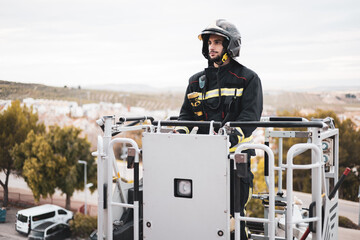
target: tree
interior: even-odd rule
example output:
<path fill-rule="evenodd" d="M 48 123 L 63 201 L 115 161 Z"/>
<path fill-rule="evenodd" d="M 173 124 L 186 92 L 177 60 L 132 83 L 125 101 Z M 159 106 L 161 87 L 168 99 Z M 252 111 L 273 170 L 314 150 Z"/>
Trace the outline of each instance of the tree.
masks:
<path fill-rule="evenodd" d="M 339 167 L 340 171 L 339 174 L 343 173 L 346 167 L 352 168 L 352 173 L 348 175 L 339 190 L 339 197 L 349 200 L 358 201 L 358 187 L 360 184 L 360 174 L 359 176 L 360 168 L 360 130 L 356 130 L 355 124 L 349 119 L 343 121 L 339 127 L 340 136 L 339 145 Z"/>
<path fill-rule="evenodd" d="M 36 135 L 32 132 L 29 133 L 26 141 L 14 149 L 13 154 L 16 160 L 15 165 L 22 170 L 20 172 L 31 189 L 32 189 L 35 200 L 39 200 L 40 196 L 45 197 L 53 195 L 56 188 L 60 189 L 66 196 L 66 208 L 70 209 L 70 200 L 75 190 L 79 190 L 84 188 L 84 169 L 82 165 L 78 164 L 78 160 L 82 160 L 87 161 L 87 171 L 88 179 L 95 185 L 90 189 L 93 191 L 96 185 L 96 167 L 94 159 L 91 155 L 90 148 L 90 143 L 84 138 L 79 137 L 81 130 L 72 126 L 61 128 L 58 126 L 50 126 L 49 131 L 45 134 L 40 134 Z"/>
<path fill-rule="evenodd" d="M 75 190 L 79 190 L 84 189 L 84 167 L 78 163 L 78 160 L 83 160 L 87 162 L 87 175 L 89 182 L 93 182 L 92 192 L 96 187 L 96 168 L 95 161 L 91 154 L 90 148 L 91 146 L 87 139 L 80 137 L 81 130 L 72 126 L 61 128 L 58 126 L 51 126 L 47 135 L 46 138 L 54 153 L 54 154 L 62 156 L 66 161 L 66 166 L 60 165 L 61 169 L 56 170 L 65 172 L 65 175 L 61 175 L 57 178 L 56 185 L 62 192 L 66 194 L 66 208 L 70 210 L 70 200 Z"/>
<path fill-rule="evenodd" d="M 32 108 L 28 108 L 24 105 L 22 108 L 20 105 L 20 101 L 12 101 L 12 105 L 0 114 L 0 142 L 1 146 L 0 151 L 0 172 L 4 172 L 5 176 L 5 180 L 0 179 L 0 184 L 4 190 L 4 200 L 3 205 L 7 207 L 8 201 L 8 190 L 9 178 L 10 174 L 14 171 L 14 162 L 11 153 L 14 147 L 19 144 L 25 141 L 27 134 L 32 130 L 35 132 L 44 132 L 46 127 L 42 124 L 38 124 L 38 115 L 32 111 Z"/>
<path fill-rule="evenodd" d="M 43 133 L 35 135 L 33 131 L 30 131 L 25 141 L 13 149 L 13 154 L 15 161 L 15 166 L 21 169 L 21 173 L 24 179 L 32 191 L 35 200 L 39 201 L 40 197 L 46 198 L 52 196 L 55 192 L 57 179 L 66 175 L 65 169 L 66 163 L 66 159 L 63 157 L 54 153 L 50 145 L 46 140 Z"/>

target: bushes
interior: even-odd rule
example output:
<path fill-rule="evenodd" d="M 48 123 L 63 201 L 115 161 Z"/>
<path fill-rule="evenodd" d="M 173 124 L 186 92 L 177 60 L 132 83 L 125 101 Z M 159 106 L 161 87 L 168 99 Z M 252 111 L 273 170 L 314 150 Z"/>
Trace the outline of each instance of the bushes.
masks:
<path fill-rule="evenodd" d="M 339 216 L 339 227 L 349 228 L 354 229 L 360 229 L 360 227 L 354 223 L 348 218 L 343 216 Z"/>
<path fill-rule="evenodd" d="M 72 219 L 69 223 L 73 238 L 74 237 L 88 238 L 92 231 L 93 232 L 97 227 L 97 217 L 89 216 L 90 215 L 85 215 L 81 213 L 76 213 L 73 220 Z"/>

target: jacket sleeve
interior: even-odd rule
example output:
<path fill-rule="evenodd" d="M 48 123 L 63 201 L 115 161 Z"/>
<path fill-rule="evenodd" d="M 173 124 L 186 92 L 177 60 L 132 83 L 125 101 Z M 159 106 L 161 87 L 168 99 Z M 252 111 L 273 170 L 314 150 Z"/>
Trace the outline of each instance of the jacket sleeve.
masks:
<path fill-rule="evenodd" d="M 263 108 L 263 96 L 261 82 L 259 78 L 256 73 L 252 72 L 252 76 L 246 80 L 247 82 L 243 91 L 242 100 L 240 106 L 240 112 L 235 121 L 258 121 L 260 120 Z M 230 138 L 231 146 L 232 147 L 238 144 L 238 143 L 250 141 L 251 136 L 256 127 L 245 127 L 241 128 L 236 128 L 233 134 L 230 134 Z"/>

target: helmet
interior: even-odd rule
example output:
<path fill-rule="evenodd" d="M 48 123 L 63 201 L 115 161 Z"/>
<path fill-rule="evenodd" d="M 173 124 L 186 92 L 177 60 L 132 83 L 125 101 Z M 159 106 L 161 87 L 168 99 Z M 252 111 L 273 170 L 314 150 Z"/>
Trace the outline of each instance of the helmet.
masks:
<path fill-rule="evenodd" d="M 203 45 L 202 52 L 205 58 L 208 59 L 209 57 L 207 40 L 211 34 L 219 35 L 224 37 L 227 40 L 224 46 L 225 49 L 226 47 L 227 52 L 231 58 L 233 58 L 238 57 L 240 53 L 241 41 L 241 37 L 239 32 L 235 26 L 231 23 L 223 19 L 219 19 L 202 31 L 198 38 L 203 41 Z"/>

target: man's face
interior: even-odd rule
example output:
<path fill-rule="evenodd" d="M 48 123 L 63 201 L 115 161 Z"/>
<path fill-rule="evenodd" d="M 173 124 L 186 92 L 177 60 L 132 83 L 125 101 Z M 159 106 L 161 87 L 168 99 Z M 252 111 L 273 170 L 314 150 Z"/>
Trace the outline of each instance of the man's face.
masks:
<path fill-rule="evenodd" d="M 209 57 L 212 61 L 216 62 L 220 60 L 223 52 L 223 43 L 224 37 L 217 35 L 210 35 L 208 42 Z"/>

